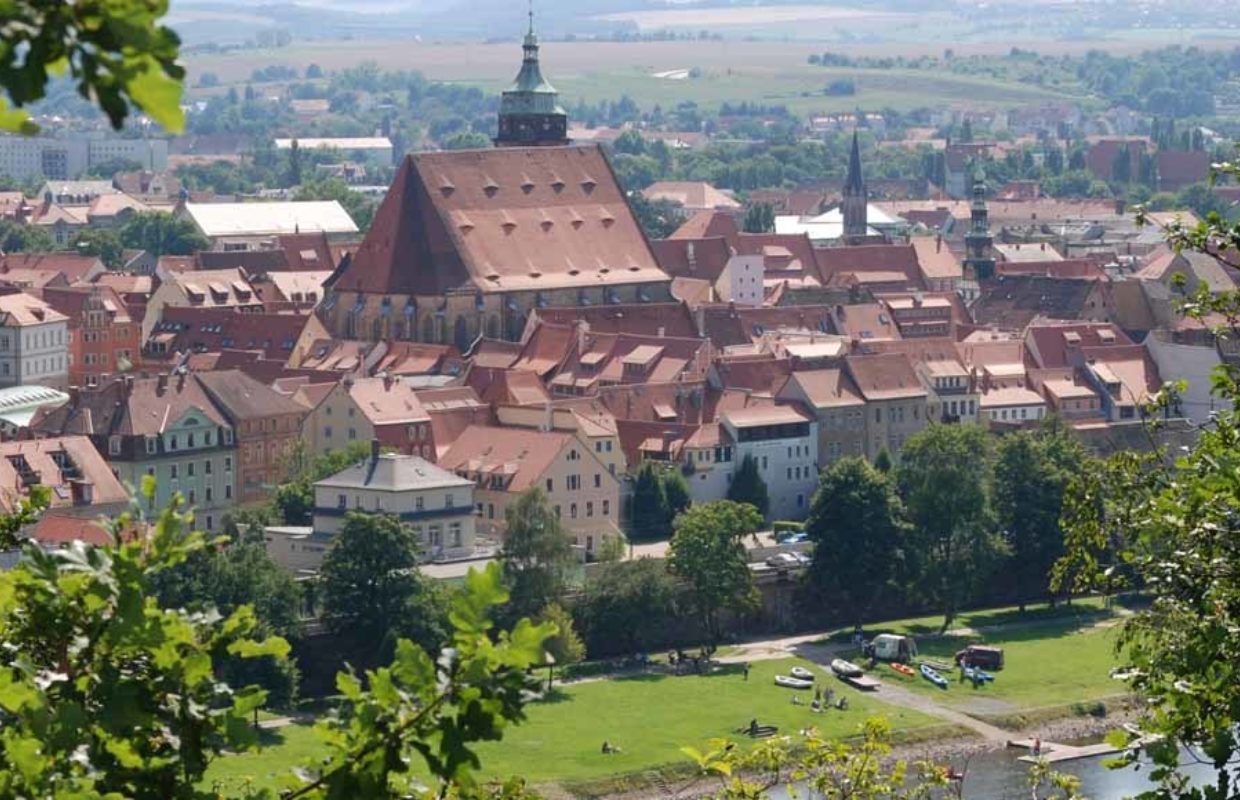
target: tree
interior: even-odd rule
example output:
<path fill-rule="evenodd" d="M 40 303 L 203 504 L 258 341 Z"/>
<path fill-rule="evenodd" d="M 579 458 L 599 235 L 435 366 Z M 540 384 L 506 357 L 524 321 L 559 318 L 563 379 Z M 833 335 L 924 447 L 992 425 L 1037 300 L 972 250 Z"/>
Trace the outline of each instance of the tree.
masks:
<path fill-rule="evenodd" d="M 544 646 L 549 659 L 548 664 L 549 668 L 548 689 L 555 667 L 562 667 L 581 662 L 585 657 L 585 646 L 575 629 L 572 616 L 558 603 L 552 602 L 544 608 L 537 618 L 539 622 L 554 628 L 556 633 L 547 639 Z"/>
<path fill-rule="evenodd" d="M 877 454 L 874 461 L 874 467 L 881 472 L 886 473 L 890 473 L 894 465 L 890 453 L 886 447 L 882 447 Z"/>
<path fill-rule="evenodd" d="M 226 656 L 284 658 L 289 646 L 276 636 L 260 642 L 252 636 L 258 625 L 252 609 L 242 605 L 226 616 L 161 607 L 152 586 L 153 577 L 210 546 L 201 533 L 190 532 L 191 518 L 178 497 L 148 523 L 140 502 L 108 524 L 112 545 L 98 548 L 78 542 L 50 553 L 29 545 L 16 568 L 0 573 L 0 641 L 5 642 L 6 656 L 0 670 L 0 714 L 0 794 L 11 797 L 123 797 L 145 800 L 199 797 L 197 786 L 211 760 L 226 750 L 244 750 L 256 740 L 247 720 L 266 700 L 258 687 L 232 688 L 212 670 Z M 154 498 L 154 480 L 146 479 L 140 494 Z"/>
<path fill-rule="evenodd" d="M 323 71 L 320 65 L 316 63 L 311 63 L 306 67 L 304 75 L 307 80 L 315 80 L 323 78 Z"/>
<path fill-rule="evenodd" d="M 1023 612 L 1027 600 L 1048 591 L 1052 568 L 1063 552 L 1063 531 L 1059 525 L 1067 483 L 1082 471 L 1086 457 L 1081 447 L 1057 420 L 1053 419 L 1037 431 L 1018 431 L 1002 438 L 997 447 L 994 482 L 994 506 L 996 519 L 1012 556 L 1008 572 L 1014 579 L 1019 603 Z"/>
<path fill-rule="evenodd" d="M 685 589 L 668 571 L 663 560 L 642 558 L 603 565 L 587 575 L 581 598 L 574 606 L 574 611 L 586 640 L 591 658 L 597 658 L 611 655 L 647 652 L 667 644 L 675 622 L 685 608 Z"/>
<path fill-rule="evenodd" d="M 53 250 L 55 245 L 50 235 L 44 227 L 40 226 L 19 223 L 9 219 L 0 219 L 0 250 L 7 253 L 24 252 L 45 252 Z"/>
<path fill-rule="evenodd" d="M 665 488 L 659 474 L 659 469 L 653 462 L 647 461 L 642 463 L 635 478 L 631 500 L 630 529 L 636 538 L 657 537 L 669 530 L 668 523 L 669 519 L 667 498 Z"/>
<path fill-rule="evenodd" d="M 548 504 L 546 496 L 540 488 L 535 487 L 522 493 L 505 511 L 506 534 L 500 556 L 504 577 L 511 594 L 507 611 L 509 618 L 533 617 L 562 595 L 573 556 L 570 540 L 563 530 L 558 516 Z"/>
<path fill-rule="evenodd" d="M 913 527 L 908 550 L 917 590 L 944 611 L 943 631 L 947 630 L 957 613 L 1003 553 L 1003 542 L 992 530 L 989 492 L 990 476 L 990 439 L 980 426 L 935 424 L 909 438 L 903 449 L 896 479 Z"/>
<path fill-rule="evenodd" d="M 639 192 L 633 191 L 628 194 L 628 201 L 640 227 L 648 239 L 664 239 L 671 235 L 683 222 L 680 204 L 668 199 L 649 200 Z"/>
<path fill-rule="evenodd" d="M 168 131 L 179 132 L 185 123 L 180 101 L 185 68 L 178 62 L 180 39 L 170 28 L 160 24 L 169 4 L 129 0 L 116 0 L 107 4 L 67 2 L 63 0 L 11 0 L 4 7 L 5 27 L 0 39 L 0 82 L 5 94 L 0 99 L 0 128 L 31 133 L 38 129 L 23 108 L 46 97 L 51 79 L 66 72 L 80 95 L 101 107 L 113 128 L 121 129 L 133 106 L 139 108 Z"/>
<path fill-rule="evenodd" d="M 317 200 L 321 201 L 334 200 L 340 203 L 362 232 L 367 231 L 373 219 L 375 210 L 375 202 L 353 190 L 340 178 L 322 178 L 303 182 L 294 196 L 296 200 Z"/>
<path fill-rule="evenodd" d="M 253 635 L 264 638 L 272 635 L 296 639 L 300 634 L 301 588 L 289 572 L 272 561 L 261 538 L 247 540 L 238 537 L 226 545 L 201 549 L 189 554 L 183 562 L 154 576 L 152 588 L 160 606 L 202 612 L 214 609 L 227 616 L 246 605 L 252 609 L 257 619 Z M 268 704 L 281 708 L 288 707 L 296 695 L 298 678 L 295 664 L 291 660 L 268 657 L 259 659 L 226 657 L 218 671 L 231 684 L 260 686 L 268 692 Z"/>
<path fill-rule="evenodd" d="M 742 226 L 745 233 L 768 233 L 774 231 L 774 207 L 769 203 L 754 203 L 747 208 L 744 216 Z"/>
<path fill-rule="evenodd" d="M 493 146 L 491 138 L 484 134 L 474 131 L 462 131 L 453 134 L 440 142 L 441 149 L 447 150 L 487 149 Z"/>
<path fill-rule="evenodd" d="M 166 212 L 144 212 L 135 216 L 120 229 L 120 240 L 125 248 L 145 250 L 156 258 L 165 255 L 187 256 L 208 248 L 211 242 L 199 231 L 192 221 Z"/>
<path fill-rule="evenodd" d="M 93 228 L 87 228 L 78 232 L 70 242 L 70 249 L 82 254 L 99 257 L 109 269 L 117 269 L 123 266 L 123 246 L 119 237 L 115 231 L 109 229 Z"/>
<path fill-rule="evenodd" d="M 902 506 L 890 476 L 858 457 L 847 457 L 836 462 L 822 473 L 806 525 L 806 531 L 815 545 L 813 560 L 807 576 L 810 586 L 824 598 L 840 602 L 853 621 L 861 623 L 879 596 L 886 591 L 899 572 L 907 529 Z"/>
<path fill-rule="evenodd" d="M 677 469 L 663 469 L 661 476 L 662 484 L 666 501 L 666 508 L 668 516 L 668 524 L 666 529 L 670 529 L 675 517 L 689 507 L 692 502 L 690 491 L 687 481 L 682 472 Z"/>
<path fill-rule="evenodd" d="M 301 185 L 303 178 L 302 160 L 300 146 L 298 140 L 295 138 L 291 140 L 288 155 L 288 171 L 287 186 L 296 187 Z"/>
<path fill-rule="evenodd" d="M 756 532 L 762 525 L 762 516 L 753 505 L 726 500 L 692 506 L 678 517 L 668 553 L 668 570 L 683 579 L 689 587 L 689 596 L 711 644 L 717 643 L 722 637 L 721 613 L 727 611 L 744 612 L 752 609 L 757 604 L 756 591 L 742 538 Z"/>
<path fill-rule="evenodd" d="M 373 662 L 389 656 L 396 637 L 402 635 L 412 638 L 429 651 L 434 651 L 443 643 L 445 622 L 437 609 L 441 600 L 418 570 L 418 543 L 414 533 L 394 516 L 349 512 L 323 563 L 321 577 L 326 620 L 331 629 L 354 647 L 363 659 Z"/>
<path fill-rule="evenodd" d="M 757 459 L 748 453 L 743 459 L 728 488 L 727 499 L 735 502 L 746 503 L 754 507 L 762 518 L 766 518 L 769 508 L 769 496 L 767 488 L 759 472 Z"/>

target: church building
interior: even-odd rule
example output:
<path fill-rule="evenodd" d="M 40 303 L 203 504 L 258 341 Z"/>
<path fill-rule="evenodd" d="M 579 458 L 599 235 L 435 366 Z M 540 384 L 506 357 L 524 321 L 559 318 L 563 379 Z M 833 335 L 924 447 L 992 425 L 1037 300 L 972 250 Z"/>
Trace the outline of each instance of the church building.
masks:
<path fill-rule="evenodd" d="M 339 338 L 450 343 L 463 350 L 480 336 L 518 341 L 534 308 L 671 301 L 669 276 L 661 270 L 603 151 L 599 147 L 567 145 L 567 116 L 554 89 L 540 74 L 537 42 L 532 26 L 523 43 L 524 59 L 516 81 L 503 93 L 495 149 L 419 153 L 406 156 L 361 245 L 331 276 L 320 311 L 331 332 Z"/>

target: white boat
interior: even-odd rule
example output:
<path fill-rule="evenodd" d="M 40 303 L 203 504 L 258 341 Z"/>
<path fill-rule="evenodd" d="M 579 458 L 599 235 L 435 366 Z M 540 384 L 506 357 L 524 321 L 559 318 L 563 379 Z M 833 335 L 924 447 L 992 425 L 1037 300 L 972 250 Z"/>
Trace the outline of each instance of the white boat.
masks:
<path fill-rule="evenodd" d="M 790 674 L 793 678 L 803 680 L 814 681 L 815 677 L 814 673 L 807 669 L 799 666 L 795 666 L 790 669 Z"/>
<path fill-rule="evenodd" d="M 843 677 L 854 677 L 862 675 L 863 671 L 859 666 L 840 658 L 835 658 L 830 664 L 832 671 L 837 675 Z"/>
<path fill-rule="evenodd" d="M 776 675 L 774 679 L 776 685 L 786 688 L 797 689 L 808 689 L 812 688 L 814 684 L 812 680 L 806 680 L 798 678 L 781 675 Z"/>

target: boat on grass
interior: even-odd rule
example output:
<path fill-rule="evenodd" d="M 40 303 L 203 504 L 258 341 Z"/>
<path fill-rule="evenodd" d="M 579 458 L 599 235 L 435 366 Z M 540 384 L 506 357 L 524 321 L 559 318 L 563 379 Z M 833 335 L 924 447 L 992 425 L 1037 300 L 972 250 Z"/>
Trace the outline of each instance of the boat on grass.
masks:
<path fill-rule="evenodd" d="M 962 670 L 964 677 L 968 680 L 977 680 L 983 682 L 995 680 L 995 676 L 991 673 L 985 671 L 978 667 L 974 667 L 962 666 Z"/>
<path fill-rule="evenodd" d="M 781 675 L 776 675 L 774 679 L 776 685 L 786 688 L 797 689 L 811 689 L 815 683 L 811 680 L 807 680 L 799 678 Z"/>
<path fill-rule="evenodd" d="M 889 664 L 891 669 L 903 676 L 908 677 L 914 677 L 917 673 L 913 668 L 905 664 L 897 662 L 893 662 Z"/>
<path fill-rule="evenodd" d="M 844 677 L 851 677 L 860 676 L 863 672 L 861 668 L 857 665 L 840 658 L 837 658 L 831 661 L 830 666 L 832 670 L 837 676 Z"/>
<path fill-rule="evenodd" d="M 940 688 L 945 689 L 948 687 L 948 681 L 936 670 L 928 665 L 923 663 L 920 667 L 921 674 L 924 678 Z"/>
<path fill-rule="evenodd" d="M 798 666 L 793 666 L 790 670 L 790 674 L 794 679 L 813 681 L 815 680 L 815 674 L 808 669 Z"/>

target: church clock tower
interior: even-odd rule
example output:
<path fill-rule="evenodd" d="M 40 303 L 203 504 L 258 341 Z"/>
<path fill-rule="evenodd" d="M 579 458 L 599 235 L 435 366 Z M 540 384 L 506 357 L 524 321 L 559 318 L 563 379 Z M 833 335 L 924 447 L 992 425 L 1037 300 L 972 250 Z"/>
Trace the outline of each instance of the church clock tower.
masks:
<path fill-rule="evenodd" d="M 523 43 L 523 61 L 520 71 L 512 85 L 502 93 L 499 115 L 498 134 L 494 141 L 497 147 L 560 146 L 570 144 L 567 134 L 567 113 L 559 104 L 557 90 L 542 76 L 539 63 L 539 47 L 534 30 L 532 7 L 529 13 L 529 28 Z"/>
<path fill-rule="evenodd" d="M 970 228 L 965 237 L 966 256 L 964 260 L 965 276 L 975 281 L 982 281 L 993 277 L 995 270 L 995 261 L 992 250 L 993 238 L 989 230 L 987 205 L 985 199 L 986 185 L 980 169 L 974 177 Z"/>

